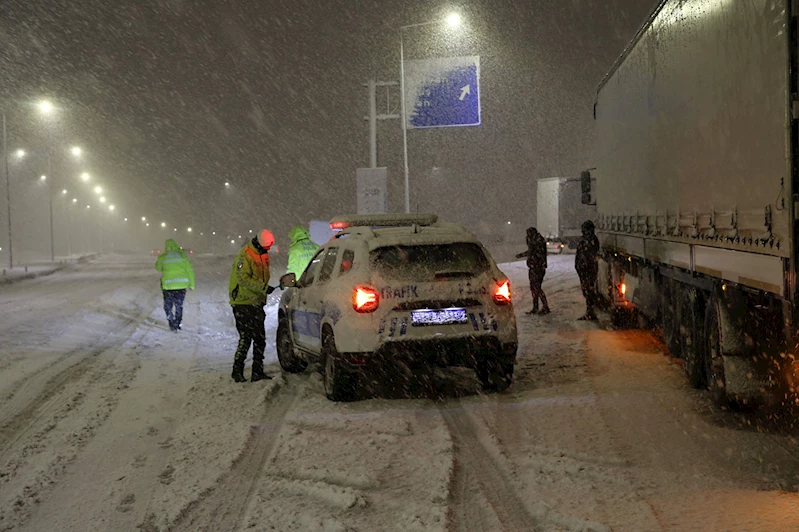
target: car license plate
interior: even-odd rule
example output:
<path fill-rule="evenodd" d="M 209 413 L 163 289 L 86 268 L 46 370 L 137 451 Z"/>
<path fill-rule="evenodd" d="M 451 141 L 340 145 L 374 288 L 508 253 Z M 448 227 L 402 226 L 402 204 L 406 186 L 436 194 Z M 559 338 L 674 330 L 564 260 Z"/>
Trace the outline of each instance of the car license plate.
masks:
<path fill-rule="evenodd" d="M 444 309 L 440 310 L 421 310 L 412 312 L 412 326 L 441 325 L 467 323 L 468 319 L 467 313 L 465 309 Z"/>

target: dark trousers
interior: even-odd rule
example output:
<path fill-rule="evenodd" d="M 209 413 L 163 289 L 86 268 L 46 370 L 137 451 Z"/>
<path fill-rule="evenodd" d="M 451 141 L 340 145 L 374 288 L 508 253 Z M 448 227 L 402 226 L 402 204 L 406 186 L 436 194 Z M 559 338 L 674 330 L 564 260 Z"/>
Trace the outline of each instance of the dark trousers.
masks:
<path fill-rule="evenodd" d="M 182 322 L 183 306 L 186 293 L 186 289 L 182 289 L 178 290 L 163 290 L 164 306 L 165 313 L 171 327 L 179 326 Z"/>
<path fill-rule="evenodd" d="M 546 271 L 545 269 L 528 269 L 528 277 L 533 300 L 533 309 L 537 310 L 539 306 L 539 299 L 541 300 L 542 308 L 547 310 L 549 309 L 547 299 L 542 287 L 542 285 Z"/>
<path fill-rule="evenodd" d="M 593 269 L 585 271 L 578 270 L 578 274 L 580 281 L 581 289 L 586 301 L 586 316 L 592 317 L 596 317 L 596 309 L 598 301 L 597 286 L 597 270 Z"/>
<path fill-rule="evenodd" d="M 253 370 L 263 369 L 263 360 L 266 343 L 265 326 L 265 311 L 261 305 L 232 305 L 236 326 L 239 336 L 239 340 L 234 360 L 234 368 L 243 368 L 251 343 L 253 347 Z"/>

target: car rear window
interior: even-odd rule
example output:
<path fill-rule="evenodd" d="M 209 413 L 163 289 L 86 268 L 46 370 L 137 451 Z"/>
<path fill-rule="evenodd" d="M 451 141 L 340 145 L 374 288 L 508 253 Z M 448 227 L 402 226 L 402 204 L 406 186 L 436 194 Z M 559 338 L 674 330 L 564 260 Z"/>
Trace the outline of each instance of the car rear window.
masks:
<path fill-rule="evenodd" d="M 370 253 L 370 261 L 375 272 L 387 279 L 422 281 L 431 281 L 473 277 L 489 270 L 489 262 L 480 246 L 472 243 L 449 243 L 449 244 L 394 246 L 378 248 Z"/>

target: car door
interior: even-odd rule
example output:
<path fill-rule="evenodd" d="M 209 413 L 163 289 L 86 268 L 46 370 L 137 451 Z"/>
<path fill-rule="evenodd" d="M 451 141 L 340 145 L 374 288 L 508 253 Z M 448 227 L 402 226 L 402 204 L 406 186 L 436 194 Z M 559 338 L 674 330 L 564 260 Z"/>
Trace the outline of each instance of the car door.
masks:
<path fill-rule="evenodd" d="M 317 255 L 313 260 L 318 260 L 321 265 L 314 276 L 313 283 L 302 290 L 300 298 L 307 322 L 308 328 L 304 346 L 315 352 L 321 352 L 321 324 L 325 308 L 325 304 L 329 302 L 330 297 L 336 294 L 329 295 L 327 290 L 335 267 L 339 249 L 337 246 L 332 246 Z"/>
<path fill-rule="evenodd" d="M 315 319 L 307 304 L 312 289 L 327 250 L 323 248 L 316 253 L 296 284 L 296 303 L 291 312 L 291 321 L 294 340 L 297 345 L 306 349 L 312 349 L 319 341 L 314 326 Z"/>

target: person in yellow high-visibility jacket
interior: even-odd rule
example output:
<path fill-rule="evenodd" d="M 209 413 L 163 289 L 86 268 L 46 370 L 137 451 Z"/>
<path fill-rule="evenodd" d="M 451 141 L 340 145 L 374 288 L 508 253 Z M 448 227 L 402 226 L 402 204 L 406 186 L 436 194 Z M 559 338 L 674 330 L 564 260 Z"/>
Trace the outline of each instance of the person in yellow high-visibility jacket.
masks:
<path fill-rule="evenodd" d="M 157 271 L 161 272 L 161 284 L 164 300 L 164 308 L 170 329 L 175 332 L 181 329 L 183 313 L 183 305 L 187 288 L 194 290 L 195 286 L 195 276 L 193 268 L 186 254 L 173 238 L 165 241 L 165 252 L 159 255 L 155 267 Z"/>

